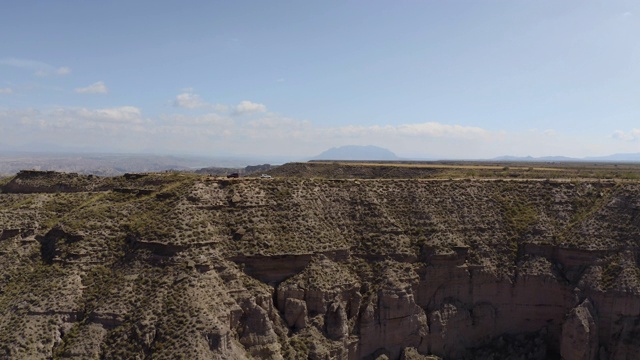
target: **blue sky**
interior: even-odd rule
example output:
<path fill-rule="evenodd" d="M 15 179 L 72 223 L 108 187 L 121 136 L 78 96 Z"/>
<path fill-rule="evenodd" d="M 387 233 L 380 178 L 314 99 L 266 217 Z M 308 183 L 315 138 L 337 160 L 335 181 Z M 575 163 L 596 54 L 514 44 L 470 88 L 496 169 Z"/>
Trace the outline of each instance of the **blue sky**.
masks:
<path fill-rule="evenodd" d="M 640 152 L 640 2 L 619 0 L 593 1 L 532 0 L 528 1 L 182 1 L 3 1 L 0 16 L 0 150 L 69 150 L 78 151 L 311 156 L 333 146 L 353 144 L 383 146 L 404 157 L 483 158 L 504 155 L 533 155 L 597 156 L 620 152 Z"/>

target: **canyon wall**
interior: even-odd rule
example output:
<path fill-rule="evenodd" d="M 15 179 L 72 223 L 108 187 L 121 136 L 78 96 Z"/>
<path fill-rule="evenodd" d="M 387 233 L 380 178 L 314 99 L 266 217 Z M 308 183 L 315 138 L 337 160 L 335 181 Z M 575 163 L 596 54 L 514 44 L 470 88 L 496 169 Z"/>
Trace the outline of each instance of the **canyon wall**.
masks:
<path fill-rule="evenodd" d="M 640 184 L 603 181 L 413 180 L 219 179 L 189 175 L 159 174 L 109 180 L 33 172 L 17 177 L 4 186 L 0 198 L 0 358 L 32 358 L 345 359 L 635 359 L 640 351 Z"/>

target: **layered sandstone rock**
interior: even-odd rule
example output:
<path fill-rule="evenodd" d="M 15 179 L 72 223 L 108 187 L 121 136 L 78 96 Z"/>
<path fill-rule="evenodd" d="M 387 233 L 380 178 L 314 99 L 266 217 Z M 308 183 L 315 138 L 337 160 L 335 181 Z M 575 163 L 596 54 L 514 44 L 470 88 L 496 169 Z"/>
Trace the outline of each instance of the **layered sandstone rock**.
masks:
<path fill-rule="evenodd" d="M 639 183 L 523 181 L 374 181 L 295 179 L 214 180 L 171 174 L 112 180 L 54 176 L 76 184 L 71 189 L 48 184 L 46 174 L 25 174 L 0 196 L 0 358 L 54 358 L 254 359 L 428 359 L 433 355 L 445 359 L 633 359 L 640 351 L 640 252 L 640 187 Z M 130 193 L 116 189 L 144 189 Z M 41 189 L 70 192 L 37 192 Z"/>
<path fill-rule="evenodd" d="M 562 327 L 561 348 L 561 355 L 563 359 L 570 360 L 594 360 L 598 358 L 599 342 L 596 321 L 594 321 L 593 307 L 589 301 L 586 300 L 579 305 L 571 310 L 564 322 Z"/>

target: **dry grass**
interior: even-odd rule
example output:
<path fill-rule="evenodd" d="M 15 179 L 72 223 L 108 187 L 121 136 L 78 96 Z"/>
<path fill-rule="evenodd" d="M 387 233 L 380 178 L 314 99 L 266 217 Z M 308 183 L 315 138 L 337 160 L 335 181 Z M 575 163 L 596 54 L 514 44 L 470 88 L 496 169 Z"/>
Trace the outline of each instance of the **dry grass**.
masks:
<path fill-rule="evenodd" d="M 505 165 L 478 165 L 450 164 L 436 164 L 414 163 L 395 163 L 357 162 L 353 161 L 345 162 L 332 162 L 314 161 L 313 164 L 337 164 L 341 166 L 353 166 L 358 167 L 362 166 L 379 167 L 393 167 L 416 168 L 448 169 L 477 170 L 505 170 Z M 547 171 L 561 171 L 566 170 L 561 168 L 547 167 L 532 167 L 525 165 L 520 166 L 507 166 L 508 170 Z"/>

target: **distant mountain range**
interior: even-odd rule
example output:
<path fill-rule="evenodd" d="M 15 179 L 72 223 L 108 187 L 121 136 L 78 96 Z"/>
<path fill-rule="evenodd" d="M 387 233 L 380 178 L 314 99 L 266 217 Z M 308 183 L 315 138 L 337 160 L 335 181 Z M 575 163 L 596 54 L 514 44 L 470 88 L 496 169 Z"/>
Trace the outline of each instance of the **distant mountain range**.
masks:
<path fill-rule="evenodd" d="M 620 153 L 606 156 L 590 157 L 577 158 L 562 156 L 530 157 L 532 156 L 521 157 L 513 156 L 502 156 L 490 159 L 494 161 L 511 161 L 534 162 L 576 162 L 640 162 L 640 153 Z"/>
<path fill-rule="evenodd" d="M 366 146 L 346 145 L 348 146 L 335 147 L 325 151 L 310 160 L 368 160 L 366 161 L 381 160 L 388 161 L 401 159 L 392 152 L 387 149 L 375 146 Z"/>
<path fill-rule="evenodd" d="M 450 159 L 439 157 L 421 158 L 415 157 L 409 158 L 399 157 L 390 150 L 376 146 L 364 146 L 350 145 L 331 148 L 312 158 L 300 158 L 293 156 L 277 157 L 242 156 L 227 154 L 218 154 L 214 156 L 174 155 L 82 153 L 74 152 L 32 152 L 4 151 L 0 144 L 0 176 L 12 175 L 24 169 L 49 170 L 108 176 L 120 175 L 127 172 L 154 172 L 170 170 L 191 171 L 202 168 L 219 168 L 240 169 L 250 165 L 263 164 L 281 164 L 293 161 L 324 160 L 333 161 L 420 161 L 465 160 L 464 158 Z M 597 162 L 640 163 L 640 153 L 619 153 L 606 156 L 576 158 L 563 156 L 534 157 L 530 156 L 502 156 L 491 159 L 475 159 L 475 161 L 532 162 Z"/>
<path fill-rule="evenodd" d="M 370 146 L 348 145 L 329 149 L 316 156 L 309 159 L 310 160 L 355 160 L 372 161 L 376 160 L 385 161 L 404 160 L 431 161 L 444 160 L 441 158 L 424 158 L 420 159 L 416 158 L 401 158 L 389 150 L 378 146 Z M 550 156 L 538 157 L 526 156 L 522 157 L 518 156 L 502 156 L 490 159 L 486 159 L 486 161 L 534 162 L 640 162 L 640 153 L 620 153 L 605 156 L 587 157 L 580 158 L 563 156 Z"/>
<path fill-rule="evenodd" d="M 249 172 L 253 170 L 244 168 L 251 165 L 268 163 L 272 158 L 267 160 L 259 158 L 224 156 L 210 156 L 168 155 L 134 154 L 67 153 L 0 152 L 0 176 L 12 175 L 17 173 L 21 170 L 31 170 L 71 172 L 104 176 L 115 176 L 130 172 L 160 172 L 169 170 L 188 171 L 194 171 L 201 168 L 203 173 L 216 173 L 206 168 L 222 168 L 219 173 L 232 172 Z M 275 163 L 283 163 L 291 160 L 287 160 Z"/>

